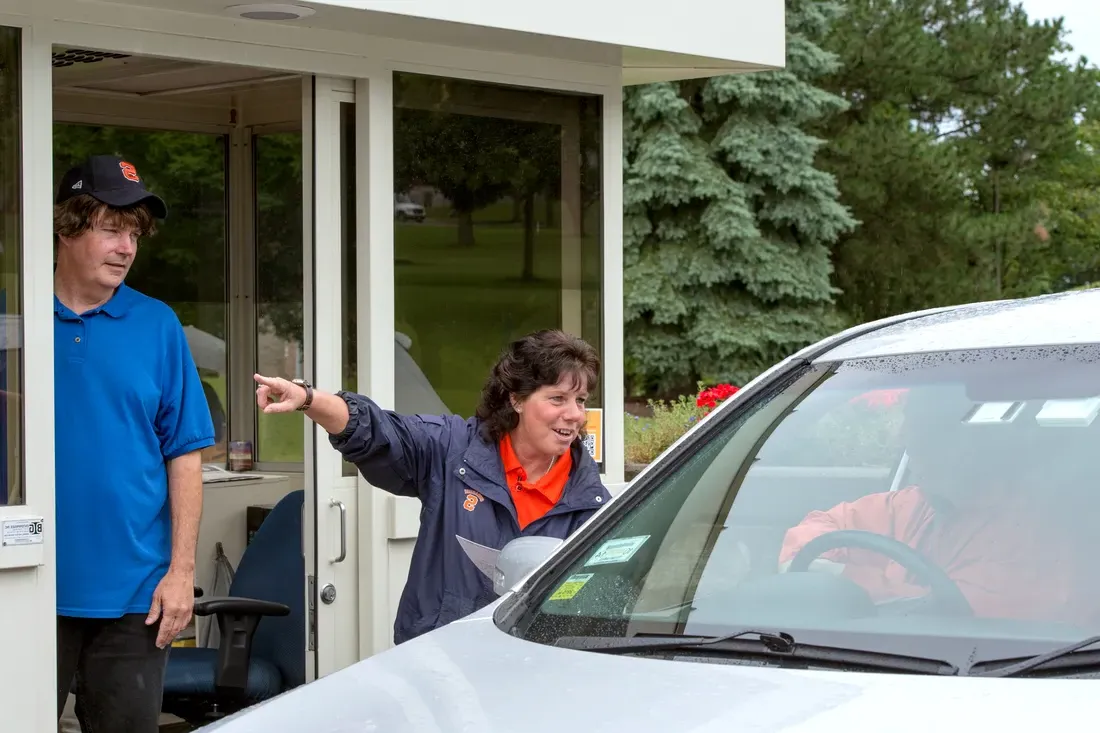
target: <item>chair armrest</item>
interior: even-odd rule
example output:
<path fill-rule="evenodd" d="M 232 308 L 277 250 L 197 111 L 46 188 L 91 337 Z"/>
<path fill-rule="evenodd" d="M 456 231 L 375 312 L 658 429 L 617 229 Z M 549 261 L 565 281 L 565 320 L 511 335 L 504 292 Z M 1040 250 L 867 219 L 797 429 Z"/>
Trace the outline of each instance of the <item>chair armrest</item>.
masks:
<path fill-rule="evenodd" d="M 195 600 L 193 612 L 196 616 L 216 616 L 220 635 L 218 650 L 218 661 L 215 673 L 215 689 L 221 695 L 243 696 L 247 688 L 253 634 L 263 616 L 286 616 L 290 614 L 290 608 L 284 604 L 245 597 L 221 596 Z"/>
<path fill-rule="evenodd" d="M 195 600 L 193 614 L 203 616 L 227 614 L 249 616 L 288 616 L 291 610 L 287 605 L 280 603 L 243 597 L 225 596 L 217 596 Z"/>

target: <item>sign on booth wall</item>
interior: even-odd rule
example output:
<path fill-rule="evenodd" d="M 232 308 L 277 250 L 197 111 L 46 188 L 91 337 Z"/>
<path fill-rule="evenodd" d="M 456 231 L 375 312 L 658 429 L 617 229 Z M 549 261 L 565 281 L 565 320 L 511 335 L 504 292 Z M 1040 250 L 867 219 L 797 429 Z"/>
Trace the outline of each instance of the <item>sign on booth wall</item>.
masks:
<path fill-rule="evenodd" d="M 603 460 L 603 433 L 602 412 L 602 408 L 588 408 L 586 411 L 587 417 L 586 430 L 587 434 L 584 440 L 585 446 L 594 460 L 598 464 L 602 464 Z"/>

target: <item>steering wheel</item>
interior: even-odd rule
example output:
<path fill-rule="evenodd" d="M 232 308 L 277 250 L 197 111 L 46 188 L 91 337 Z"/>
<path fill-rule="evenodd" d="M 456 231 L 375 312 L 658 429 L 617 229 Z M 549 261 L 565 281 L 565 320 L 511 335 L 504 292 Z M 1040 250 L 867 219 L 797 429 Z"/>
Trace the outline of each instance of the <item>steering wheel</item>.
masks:
<path fill-rule="evenodd" d="M 889 537 L 861 530 L 837 530 L 817 537 L 807 543 L 791 561 L 788 572 L 806 572 L 813 560 L 828 551 L 844 547 L 851 547 L 877 552 L 900 564 L 931 589 L 931 593 L 939 608 L 954 615 L 973 616 L 973 610 L 963 593 L 944 571 L 908 545 Z"/>

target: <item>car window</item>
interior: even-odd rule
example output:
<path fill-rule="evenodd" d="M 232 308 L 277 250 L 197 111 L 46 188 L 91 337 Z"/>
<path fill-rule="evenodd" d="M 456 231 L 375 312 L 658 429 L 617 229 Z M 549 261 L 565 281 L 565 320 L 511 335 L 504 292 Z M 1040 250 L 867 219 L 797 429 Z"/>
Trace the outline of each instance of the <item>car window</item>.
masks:
<path fill-rule="evenodd" d="M 703 441 L 689 442 L 670 459 L 681 463 L 641 500 L 585 545 L 581 557 L 555 573 L 522 628 L 529 639 L 551 643 L 560 636 L 629 635 L 640 633 L 715 634 L 758 626 L 885 638 L 927 634 L 972 646 L 976 639 L 1078 639 L 1100 620 L 1100 584 L 1090 551 L 1100 504 L 1095 447 L 1100 445 L 1100 350 L 1090 348 L 994 350 L 856 360 L 808 367 L 772 394 L 743 409 L 728 409 Z M 962 596 L 969 612 L 959 614 L 955 594 Z"/>

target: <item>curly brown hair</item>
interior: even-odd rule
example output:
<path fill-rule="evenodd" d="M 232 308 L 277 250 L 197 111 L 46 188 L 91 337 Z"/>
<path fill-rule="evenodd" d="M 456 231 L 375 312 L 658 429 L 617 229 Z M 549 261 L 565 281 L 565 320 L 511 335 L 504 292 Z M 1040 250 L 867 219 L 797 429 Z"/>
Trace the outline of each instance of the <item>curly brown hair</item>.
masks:
<path fill-rule="evenodd" d="M 518 425 L 519 417 L 512 404 L 512 397 L 523 400 L 541 387 L 557 384 L 564 375 L 571 375 L 575 384 L 582 383 L 587 390 L 594 389 L 600 375 L 600 360 L 594 348 L 582 339 L 558 330 L 542 330 L 527 335 L 509 344 L 493 367 L 486 382 L 475 415 L 481 422 L 482 438 L 491 443 L 498 442 Z"/>
<path fill-rule="evenodd" d="M 86 231 L 96 225 L 136 230 L 141 237 L 152 236 L 156 231 L 155 217 L 144 204 L 127 207 L 113 207 L 101 202 L 88 194 L 82 194 L 54 206 L 54 226 L 55 242 L 58 235 L 70 238 L 78 237 Z"/>

